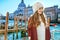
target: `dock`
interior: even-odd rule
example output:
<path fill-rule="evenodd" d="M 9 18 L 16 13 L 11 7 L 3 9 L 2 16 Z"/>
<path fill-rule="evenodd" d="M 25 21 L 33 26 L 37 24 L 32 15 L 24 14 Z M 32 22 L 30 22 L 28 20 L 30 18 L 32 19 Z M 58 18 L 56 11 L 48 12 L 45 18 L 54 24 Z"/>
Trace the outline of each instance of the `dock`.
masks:
<path fill-rule="evenodd" d="M 14 16 L 14 28 L 12 29 L 8 29 L 8 24 L 9 16 L 9 12 L 6 13 L 6 18 L 5 19 L 6 21 L 4 26 L 5 28 L 4 29 L 0 29 L 0 34 L 2 34 L 3 32 L 4 36 L 4 40 L 7 40 L 7 36 L 8 32 L 16 32 L 16 36 L 17 38 L 18 31 L 22 31 L 22 30 L 27 32 L 26 25 L 26 23 L 24 27 L 20 26 L 19 28 L 18 25 L 18 21 L 21 19 L 16 16 Z M 24 16 L 25 24 L 27 20 L 26 21 L 26 16 Z M 25 38 L 23 39 L 25 40 Z M 22 25 L 22 24 L 21 23 L 21 25 Z"/>
<path fill-rule="evenodd" d="M 16 32 L 17 29 L 13 28 L 15 29 L 7 29 L 7 33 L 10 32 Z M 19 31 L 24 30 L 26 31 L 25 27 L 20 27 L 22 28 L 18 28 Z M 0 31 L 0 35 L 2 33 L 5 33 L 5 29 L 1 29 Z"/>

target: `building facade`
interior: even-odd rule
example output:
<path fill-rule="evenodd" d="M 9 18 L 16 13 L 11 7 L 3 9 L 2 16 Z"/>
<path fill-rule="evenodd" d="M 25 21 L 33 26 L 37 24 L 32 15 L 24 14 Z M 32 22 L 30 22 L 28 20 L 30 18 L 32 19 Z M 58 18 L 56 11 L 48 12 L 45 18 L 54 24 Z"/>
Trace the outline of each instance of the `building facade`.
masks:
<path fill-rule="evenodd" d="M 22 18 L 23 20 L 27 19 L 28 21 L 28 17 L 29 18 L 32 13 L 33 15 L 33 11 L 32 6 L 28 5 L 28 6 L 27 8 L 24 2 L 24 0 L 21 0 L 21 2 L 18 6 L 18 7 L 14 12 L 9 15 L 10 20 L 11 19 L 14 19 L 14 16 L 18 16 L 18 18 Z M 47 18 L 50 17 L 51 18 L 51 22 L 59 22 L 60 20 L 60 10 L 57 5 L 55 6 L 45 8 L 44 12 L 47 16 Z"/>
<path fill-rule="evenodd" d="M 16 10 L 12 13 L 9 15 L 9 18 L 13 19 L 14 17 L 15 16 L 19 16 L 17 17 L 21 18 L 21 16 L 24 21 L 25 17 L 28 21 L 28 17 L 33 13 L 32 6 L 28 5 L 28 6 L 27 8 L 24 2 L 24 0 L 21 0 L 21 2 L 18 6 L 17 10 Z"/>
<path fill-rule="evenodd" d="M 58 22 L 60 22 L 60 9 L 58 9 Z"/>
<path fill-rule="evenodd" d="M 45 11 L 44 11 L 47 16 L 47 18 L 50 17 L 51 18 L 51 22 L 57 22 L 58 18 L 58 6 L 55 6 L 51 7 L 45 8 Z"/>

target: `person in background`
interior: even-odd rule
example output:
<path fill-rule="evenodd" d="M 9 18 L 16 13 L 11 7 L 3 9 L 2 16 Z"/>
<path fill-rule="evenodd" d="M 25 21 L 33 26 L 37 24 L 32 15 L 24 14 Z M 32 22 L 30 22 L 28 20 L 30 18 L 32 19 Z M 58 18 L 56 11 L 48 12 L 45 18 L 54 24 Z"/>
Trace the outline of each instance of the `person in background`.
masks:
<path fill-rule="evenodd" d="M 32 9 L 33 7 L 33 13 L 28 20 L 28 35 L 30 40 L 50 40 L 50 29 L 49 31 L 50 22 L 48 21 L 46 16 L 44 12 L 44 8 L 42 4 L 40 2 L 36 2 L 33 6 Z"/>

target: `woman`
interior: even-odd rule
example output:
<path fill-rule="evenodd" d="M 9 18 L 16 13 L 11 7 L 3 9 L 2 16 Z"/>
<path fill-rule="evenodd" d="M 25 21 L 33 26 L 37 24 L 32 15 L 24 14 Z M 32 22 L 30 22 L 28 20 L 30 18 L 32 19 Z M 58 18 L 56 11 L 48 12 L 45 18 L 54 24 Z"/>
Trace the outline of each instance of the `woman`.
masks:
<path fill-rule="evenodd" d="M 50 33 L 49 26 L 49 22 L 47 20 L 46 16 L 43 12 L 43 5 L 40 3 L 38 2 L 33 5 L 33 10 L 34 14 L 29 18 L 28 23 L 28 33 L 30 40 L 50 40 Z"/>

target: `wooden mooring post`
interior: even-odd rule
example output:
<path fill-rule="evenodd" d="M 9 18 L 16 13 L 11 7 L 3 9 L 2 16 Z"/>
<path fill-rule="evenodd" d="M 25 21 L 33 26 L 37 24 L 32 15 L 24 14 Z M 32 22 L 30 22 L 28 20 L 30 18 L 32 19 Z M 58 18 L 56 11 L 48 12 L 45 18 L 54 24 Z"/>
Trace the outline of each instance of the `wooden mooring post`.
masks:
<path fill-rule="evenodd" d="M 8 26 L 8 20 L 9 12 L 7 12 L 6 17 L 5 28 L 4 36 L 4 40 L 7 40 L 7 36 Z"/>
<path fill-rule="evenodd" d="M 18 20 L 16 16 L 14 18 L 14 24 L 16 31 L 16 39 L 18 39 Z"/>

